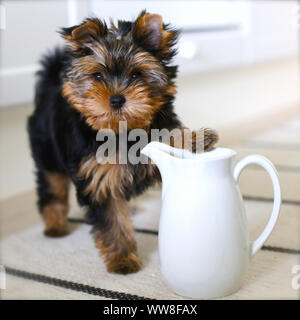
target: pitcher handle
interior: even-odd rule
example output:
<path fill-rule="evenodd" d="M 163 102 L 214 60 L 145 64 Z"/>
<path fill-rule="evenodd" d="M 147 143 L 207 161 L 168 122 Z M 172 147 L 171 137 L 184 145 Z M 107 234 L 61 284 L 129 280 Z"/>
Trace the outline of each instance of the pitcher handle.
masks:
<path fill-rule="evenodd" d="M 259 237 L 252 243 L 251 250 L 251 256 L 254 256 L 264 243 L 270 235 L 278 219 L 281 205 L 281 191 L 278 173 L 277 172 L 273 164 L 266 158 L 262 156 L 258 155 L 251 155 L 246 157 L 237 163 L 234 169 L 233 176 L 234 174 L 234 179 L 238 182 L 241 171 L 247 166 L 251 164 L 256 164 L 264 168 L 268 173 L 272 181 L 273 186 L 274 198 L 273 207 L 271 215 L 269 220 L 265 228 Z"/>

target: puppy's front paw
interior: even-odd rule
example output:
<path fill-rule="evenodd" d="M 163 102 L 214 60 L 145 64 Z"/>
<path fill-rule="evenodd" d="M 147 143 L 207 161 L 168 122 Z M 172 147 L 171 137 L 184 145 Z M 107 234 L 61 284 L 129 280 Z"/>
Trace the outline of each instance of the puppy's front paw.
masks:
<path fill-rule="evenodd" d="M 206 128 L 195 131 L 192 131 L 192 152 L 195 153 L 200 153 L 204 151 L 208 151 L 211 150 L 218 140 L 218 135 L 214 130 Z"/>
<path fill-rule="evenodd" d="M 124 257 L 107 262 L 107 268 L 108 272 L 123 274 L 135 273 L 139 271 L 141 269 L 142 265 L 141 260 L 133 253 L 131 253 L 131 254 L 125 257 Z"/>
<path fill-rule="evenodd" d="M 204 150 L 207 151 L 211 150 L 218 141 L 219 139 L 217 132 L 211 129 L 205 128 L 204 131 Z"/>

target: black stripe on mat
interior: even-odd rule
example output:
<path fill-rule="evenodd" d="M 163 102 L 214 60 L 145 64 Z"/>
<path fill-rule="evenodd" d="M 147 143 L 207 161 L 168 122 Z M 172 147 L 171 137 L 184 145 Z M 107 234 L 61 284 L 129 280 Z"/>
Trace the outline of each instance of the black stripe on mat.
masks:
<path fill-rule="evenodd" d="M 300 250 L 287 248 L 278 247 L 268 246 L 264 246 L 261 248 L 262 250 L 271 251 L 284 253 L 293 254 L 300 254 Z"/>
<path fill-rule="evenodd" d="M 156 235 L 156 236 L 158 235 L 158 231 L 154 230 L 144 229 L 136 228 L 135 231 L 141 233 Z"/>
<path fill-rule="evenodd" d="M 78 283 L 68 281 L 51 277 L 19 270 L 12 268 L 4 266 L 6 273 L 14 276 L 34 281 L 68 289 L 75 291 L 87 293 L 92 295 L 99 296 L 111 299 L 126 300 L 151 300 L 150 298 L 124 293 L 116 291 L 108 290 Z"/>
<path fill-rule="evenodd" d="M 272 202 L 275 200 L 272 198 L 263 197 L 253 196 L 243 196 L 243 199 L 249 201 L 268 202 Z M 75 218 L 69 217 L 68 220 L 69 222 L 78 223 L 88 223 L 84 220 L 86 219 L 79 218 Z M 300 201 L 296 200 L 284 200 L 283 198 L 282 203 L 283 204 L 296 205 L 300 205 Z M 142 232 L 150 234 L 156 234 L 157 232 L 158 231 L 154 231 L 145 229 L 138 229 L 142 231 L 139 232 Z"/>
<path fill-rule="evenodd" d="M 278 247 L 268 246 L 262 246 L 262 250 L 278 252 L 292 254 L 300 254 L 300 250 L 287 248 Z M 138 229 L 137 227 L 136 232 L 149 234 L 158 235 L 158 231 L 145 229 Z"/>
<path fill-rule="evenodd" d="M 287 248 L 278 247 L 268 246 L 262 246 L 262 250 L 278 252 L 292 254 L 300 254 L 300 250 Z M 150 234 L 154 235 L 158 235 L 158 231 L 145 229 L 138 229 L 137 227 L 136 232 Z"/>
<path fill-rule="evenodd" d="M 243 196 L 244 201 L 245 200 L 252 201 L 269 202 L 273 202 L 274 201 L 273 198 L 262 197 L 252 196 Z M 300 201 L 296 200 L 284 200 L 283 198 L 282 203 L 283 204 L 296 205 L 300 205 Z"/>
<path fill-rule="evenodd" d="M 262 250 L 278 252 L 292 254 L 300 254 L 300 250 L 287 248 L 280 247 L 266 246 L 262 246 Z M 146 229 L 136 228 L 135 231 L 139 233 L 155 235 L 157 236 L 159 231 Z M 86 223 L 84 219 L 75 219 L 69 218 L 70 223 L 71 222 L 80 223 Z"/>

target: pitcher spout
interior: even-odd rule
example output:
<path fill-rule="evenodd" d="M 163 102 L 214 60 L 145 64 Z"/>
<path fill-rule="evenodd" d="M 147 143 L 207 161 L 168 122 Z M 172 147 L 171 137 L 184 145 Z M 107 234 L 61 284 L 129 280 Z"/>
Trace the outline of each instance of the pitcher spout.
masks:
<path fill-rule="evenodd" d="M 144 147 L 141 151 L 142 154 L 145 155 L 151 159 L 157 166 L 162 176 L 163 176 L 166 169 L 174 159 L 170 154 L 170 153 L 173 148 L 170 146 L 166 144 L 155 141 L 152 141 Z"/>

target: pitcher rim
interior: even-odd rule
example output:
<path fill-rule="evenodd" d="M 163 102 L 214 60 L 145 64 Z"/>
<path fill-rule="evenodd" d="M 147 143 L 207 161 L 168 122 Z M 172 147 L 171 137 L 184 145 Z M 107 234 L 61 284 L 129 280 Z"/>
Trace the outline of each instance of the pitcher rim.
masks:
<path fill-rule="evenodd" d="M 191 157 L 185 157 L 183 154 L 183 157 L 177 157 L 173 155 L 169 154 L 171 157 L 177 160 L 187 160 L 196 162 L 197 160 L 206 161 L 215 161 L 220 160 L 229 159 L 235 156 L 236 156 L 237 152 L 235 150 L 228 148 L 218 147 L 208 151 L 204 151 L 200 153 L 193 153 L 187 150 L 175 148 L 173 146 L 172 149 L 175 149 L 182 150 L 182 153 L 185 154 L 187 153 L 191 155 Z M 215 152 L 219 152 L 219 154 L 211 154 Z M 222 151 L 225 154 L 221 154 Z"/>
<path fill-rule="evenodd" d="M 148 144 L 158 144 L 162 146 L 164 148 L 160 148 L 160 151 L 165 153 L 174 160 L 177 161 L 181 161 L 185 160 L 189 161 L 193 161 L 195 162 L 200 160 L 203 161 L 215 161 L 220 160 L 229 159 L 235 156 L 236 156 L 237 152 L 235 150 L 228 148 L 221 147 L 213 148 L 212 150 L 199 153 L 193 153 L 188 150 L 176 148 L 167 144 L 161 142 L 155 141 L 153 141 Z M 215 154 L 215 153 L 219 153 L 220 154 Z"/>

